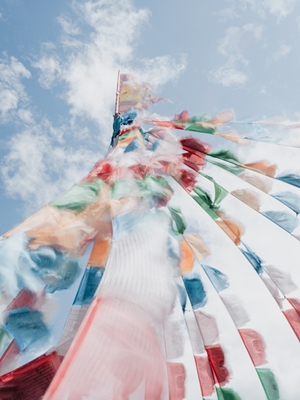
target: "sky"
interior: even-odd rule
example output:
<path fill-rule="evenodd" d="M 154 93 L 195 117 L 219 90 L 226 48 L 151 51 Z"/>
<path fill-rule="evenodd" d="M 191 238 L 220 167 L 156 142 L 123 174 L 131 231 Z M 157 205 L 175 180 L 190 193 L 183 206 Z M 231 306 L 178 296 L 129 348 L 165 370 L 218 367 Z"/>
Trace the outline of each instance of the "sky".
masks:
<path fill-rule="evenodd" d="M 185 109 L 192 114 L 207 113 L 214 115 L 226 109 L 234 109 L 237 120 L 248 121 L 275 117 L 284 120 L 300 120 L 299 96 L 300 92 L 300 2 L 296 0 L 167 0 L 163 1 L 99 0 L 82 1 L 60 0 L 2 0 L 0 4 L 0 234 L 4 233 L 83 177 L 100 157 L 104 156 L 109 144 L 114 107 L 117 71 L 133 73 L 137 78 L 151 83 L 156 93 L 166 99 L 152 110 L 168 117 Z"/>

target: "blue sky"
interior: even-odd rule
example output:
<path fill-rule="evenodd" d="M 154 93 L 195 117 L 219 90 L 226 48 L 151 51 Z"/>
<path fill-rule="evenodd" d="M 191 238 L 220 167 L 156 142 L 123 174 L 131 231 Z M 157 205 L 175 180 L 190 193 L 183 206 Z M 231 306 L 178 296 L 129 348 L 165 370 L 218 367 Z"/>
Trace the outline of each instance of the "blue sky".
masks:
<path fill-rule="evenodd" d="M 0 203 L 0 233 L 3 233 L 81 178 L 106 151 L 110 137 L 117 69 L 133 72 L 137 77 L 154 84 L 157 93 L 170 100 L 157 106 L 154 111 L 170 116 L 185 109 L 194 114 L 205 112 L 212 114 L 230 108 L 234 109 L 238 120 L 252 120 L 277 117 L 283 120 L 299 120 L 300 68 L 300 3 L 296 0 L 175 0 L 159 1 L 99 0 L 89 1 L 53 0 L 49 2 L 38 0 L 1 0 L 0 9 L 0 153 L 1 160 Z"/>

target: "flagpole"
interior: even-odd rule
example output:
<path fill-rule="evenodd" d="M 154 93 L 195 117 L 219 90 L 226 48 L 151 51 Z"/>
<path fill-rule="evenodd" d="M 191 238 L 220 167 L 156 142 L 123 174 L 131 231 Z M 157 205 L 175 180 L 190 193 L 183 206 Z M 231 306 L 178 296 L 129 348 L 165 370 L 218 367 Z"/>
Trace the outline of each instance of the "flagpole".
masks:
<path fill-rule="evenodd" d="M 114 118 L 116 118 L 119 114 L 119 108 L 120 92 L 120 70 L 118 71 L 117 84 L 116 94 L 115 109 Z"/>
<path fill-rule="evenodd" d="M 120 70 L 118 70 L 117 83 L 116 93 L 115 108 L 113 118 L 114 118 L 113 125 L 113 134 L 111 140 L 109 152 L 110 152 L 111 149 L 115 147 L 116 142 L 116 138 L 118 134 L 120 126 L 119 121 L 118 121 L 120 118 L 119 108 L 120 96 Z"/>

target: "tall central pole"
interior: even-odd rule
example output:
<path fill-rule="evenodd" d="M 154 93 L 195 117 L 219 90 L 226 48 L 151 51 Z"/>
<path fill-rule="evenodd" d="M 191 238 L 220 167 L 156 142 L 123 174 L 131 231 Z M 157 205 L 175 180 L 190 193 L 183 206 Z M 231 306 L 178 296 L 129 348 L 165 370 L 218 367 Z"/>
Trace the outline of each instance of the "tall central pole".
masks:
<path fill-rule="evenodd" d="M 116 94 L 115 109 L 114 118 L 116 118 L 119 113 L 119 109 L 120 93 L 120 70 L 118 71 L 117 84 Z"/>
<path fill-rule="evenodd" d="M 120 70 L 118 71 L 117 84 L 116 93 L 115 108 L 113 118 L 114 118 L 113 125 L 113 133 L 110 144 L 111 148 L 115 147 L 116 141 L 116 137 L 117 137 L 120 130 L 121 124 L 121 119 L 119 111 L 120 95 Z"/>

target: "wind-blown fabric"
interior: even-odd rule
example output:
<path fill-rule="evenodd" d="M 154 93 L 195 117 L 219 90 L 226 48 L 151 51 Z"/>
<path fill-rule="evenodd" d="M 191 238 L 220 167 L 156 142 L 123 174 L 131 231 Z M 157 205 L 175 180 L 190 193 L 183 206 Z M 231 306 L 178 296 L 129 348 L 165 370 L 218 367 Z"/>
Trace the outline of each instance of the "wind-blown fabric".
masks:
<path fill-rule="evenodd" d="M 206 115 L 190 117 L 186 110 L 168 121 L 146 111 L 149 104 L 159 100 L 150 94 L 148 85 L 135 83 L 131 76 L 121 75 L 120 108 L 114 122 L 111 146 L 106 157 L 96 163 L 92 171 L 73 187 L 2 237 L 0 244 L 0 308 L 0 399 L 61 400 L 181 400 L 185 399 L 238 400 L 298 400 L 300 376 L 300 290 L 299 239 L 300 181 L 297 163 L 298 150 L 288 133 L 280 140 L 279 133 L 290 128 L 281 126 L 272 137 L 272 127 L 267 121 L 248 125 L 248 134 L 233 132 L 232 127 L 246 126 L 233 121 L 234 115 L 230 110 L 212 118 Z"/>

